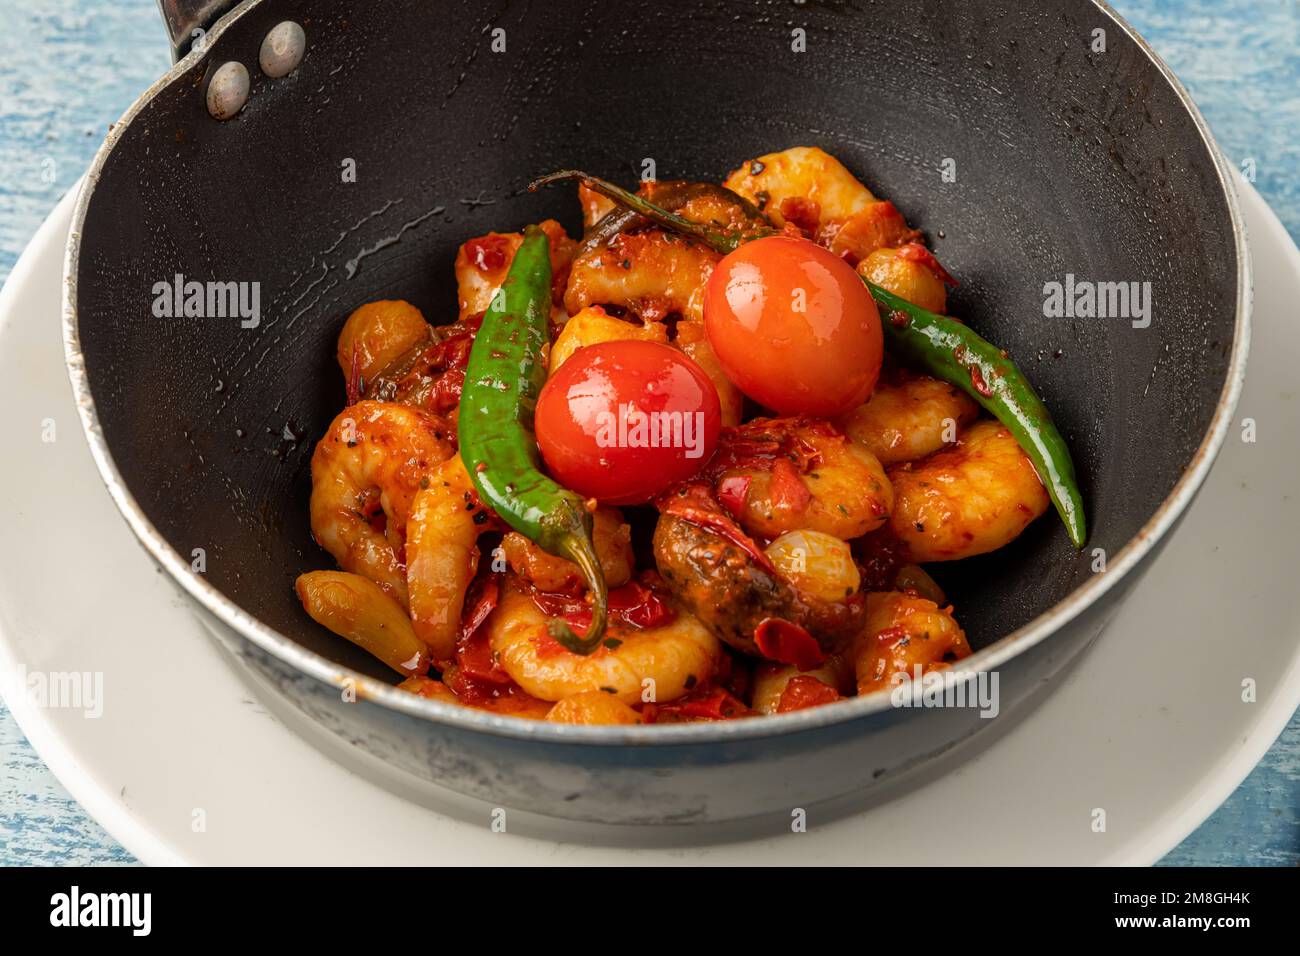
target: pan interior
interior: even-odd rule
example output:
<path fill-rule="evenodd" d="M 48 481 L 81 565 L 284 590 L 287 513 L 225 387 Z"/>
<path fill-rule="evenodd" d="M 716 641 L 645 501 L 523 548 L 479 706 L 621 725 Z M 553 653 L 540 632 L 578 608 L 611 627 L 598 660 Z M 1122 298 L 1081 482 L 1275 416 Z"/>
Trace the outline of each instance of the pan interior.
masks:
<path fill-rule="evenodd" d="M 960 283 L 949 309 L 1008 350 L 1044 396 L 1076 457 L 1092 532 L 1086 551 L 1074 552 L 1054 515 L 1039 520 L 1010 548 L 952 566 L 932 566 L 976 647 L 983 647 L 1056 604 L 1136 535 L 1192 461 L 1227 375 L 1237 291 L 1232 223 L 1212 160 L 1189 114 L 1149 60 L 1109 17 L 1087 2 L 874 2 L 650 4 L 628 18 L 610 4 L 554 1 L 535 5 L 389 0 L 380 16 L 362 16 L 338 0 L 263 2 L 227 29 L 209 56 L 164 88 L 137 116 L 107 159 L 85 217 L 76 300 L 86 365 L 104 437 L 132 495 L 170 544 L 243 609 L 325 657 L 387 679 L 385 668 L 305 618 L 291 587 L 300 572 L 333 564 L 312 542 L 307 517 L 312 446 L 345 403 L 334 340 L 350 310 L 374 298 L 408 298 L 435 324 L 455 319 L 454 253 L 466 238 L 554 216 L 576 234 L 580 223 L 572 188 L 522 192 L 533 175 L 575 165 L 629 184 L 641 175 L 718 180 L 744 159 L 797 144 L 823 146 L 920 228 Z M 257 283 L 260 323 L 247 329 L 238 318 L 158 317 L 158 288 L 182 281 Z M 1069 278 L 1149 289 L 1150 317 L 1045 317 L 1045 284 Z M 207 73 L 229 58 L 251 65 L 252 100 L 233 122 L 213 122 L 202 103 Z M 310 53 L 290 77 L 271 81 L 255 69 L 261 37 L 285 17 L 306 23 Z"/>

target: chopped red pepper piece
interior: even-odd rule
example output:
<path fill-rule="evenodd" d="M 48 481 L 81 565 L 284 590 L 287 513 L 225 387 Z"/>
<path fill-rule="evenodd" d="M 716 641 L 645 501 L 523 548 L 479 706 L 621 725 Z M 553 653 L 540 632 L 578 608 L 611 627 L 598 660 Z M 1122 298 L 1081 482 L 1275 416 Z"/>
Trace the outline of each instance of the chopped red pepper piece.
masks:
<path fill-rule="evenodd" d="M 512 243 L 510 237 L 495 233 L 490 233 L 484 236 L 477 237 L 466 242 L 464 246 L 467 259 L 479 270 L 488 273 L 498 271 L 505 265 L 511 252 L 510 247 Z"/>
<path fill-rule="evenodd" d="M 751 476 L 739 475 L 734 475 L 723 478 L 717 485 L 717 496 L 718 500 L 734 518 L 739 519 L 742 515 L 752 481 Z"/>
<path fill-rule="evenodd" d="M 762 418 L 723 430 L 717 450 L 702 474 L 714 480 L 729 471 L 749 468 L 766 470 L 771 468 L 776 459 L 785 458 L 791 461 L 799 473 L 806 473 L 820 464 L 820 453 L 795 431 L 806 430 L 827 438 L 843 437 L 843 433 L 829 421 L 800 418 L 771 419 Z"/>
<path fill-rule="evenodd" d="M 812 502 L 812 495 L 793 463 L 787 458 L 778 458 L 773 465 L 769 490 L 772 498 L 772 502 L 775 507 L 801 513 Z"/>
<path fill-rule="evenodd" d="M 797 675 L 788 682 L 779 700 L 777 708 L 777 713 L 785 713 L 831 703 L 842 699 L 838 691 L 814 676 L 808 675 Z"/>
<path fill-rule="evenodd" d="M 671 622 L 676 616 L 674 609 L 653 590 L 640 581 L 631 581 L 608 592 L 609 621 L 641 629 L 657 628 Z M 584 629 L 591 623 L 591 610 L 584 597 L 534 590 L 532 596 L 534 603 L 548 617 L 561 618 L 575 629 Z M 550 650 L 549 645 L 539 645 L 539 649 L 545 652 Z M 553 642 L 558 650 L 563 648 L 558 642 Z"/>
<path fill-rule="evenodd" d="M 791 622 L 776 618 L 765 618 L 755 630 L 754 639 L 761 653 L 767 658 L 781 663 L 790 664 L 805 672 L 819 666 L 825 661 L 825 655 L 815 638 L 804 628 Z"/>
<path fill-rule="evenodd" d="M 467 598 L 462 618 L 461 632 L 456 646 L 456 660 L 460 674 L 466 679 L 500 685 L 511 683 L 511 679 L 497 663 L 492 653 L 487 634 L 482 625 L 498 604 L 500 592 L 500 583 L 497 575 L 487 575 L 475 581 Z"/>
<path fill-rule="evenodd" d="M 780 202 L 779 211 L 786 222 L 794 225 L 809 238 L 813 237 L 817 233 L 821 218 L 821 208 L 818 202 L 801 197 L 787 197 Z"/>
<path fill-rule="evenodd" d="M 687 695 L 667 703 L 655 705 L 654 720 L 658 721 L 666 717 L 682 717 L 711 720 L 719 720 L 750 716 L 756 714 L 748 706 L 725 689 L 714 684 L 698 689 Z"/>

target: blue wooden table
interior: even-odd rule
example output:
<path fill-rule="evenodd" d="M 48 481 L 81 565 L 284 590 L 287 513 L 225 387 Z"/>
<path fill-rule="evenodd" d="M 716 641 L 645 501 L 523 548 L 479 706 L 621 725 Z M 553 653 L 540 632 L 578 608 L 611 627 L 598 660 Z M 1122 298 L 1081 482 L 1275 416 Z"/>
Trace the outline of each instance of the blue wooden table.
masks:
<path fill-rule="evenodd" d="M 62 193 L 79 177 L 106 131 L 141 90 L 169 66 L 167 47 L 154 0 L 0 0 L 0 282 L 6 277 L 28 239 Z M 1190 89 L 1232 162 L 1254 158 L 1258 186 L 1292 234 L 1300 237 L 1300 9 L 1297 0 L 1116 0 L 1117 7 L 1166 59 Z M 85 814 L 47 770 L 0 703 L 0 864 L 129 863 L 133 858 Z M 1261 763 L 1223 807 L 1163 861 L 1176 864 L 1300 864 L 1300 714 Z"/>

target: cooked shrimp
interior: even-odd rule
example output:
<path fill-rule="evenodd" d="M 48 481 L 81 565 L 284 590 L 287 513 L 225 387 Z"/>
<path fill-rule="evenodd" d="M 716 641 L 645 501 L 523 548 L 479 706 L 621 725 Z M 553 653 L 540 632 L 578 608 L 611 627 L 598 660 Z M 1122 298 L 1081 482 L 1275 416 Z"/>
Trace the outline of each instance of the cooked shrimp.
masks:
<path fill-rule="evenodd" d="M 456 257 L 454 268 L 458 286 L 459 320 L 463 322 L 469 317 L 487 310 L 493 297 L 505 278 L 515 253 L 523 241 L 522 233 L 492 233 L 469 240 L 461 246 Z M 557 289 L 563 289 L 563 280 L 577 244 L 566 235 L 562 226 L 554 220 L 544 220 L 539 227 L 547 234 L 550 244 L 552 270 L 557 282 Z"/>
<path fill-rule="evenodd" d="M 679 215 L 692 222 L 735 231 L 748 232 L 759 226 L 766 233 L 772 224 L 757 206 L 746 198 L 726 187 L 703 183 L 662 183 L 656 185 L 671 189 L 674 185 L 689 191 L 687 198 L 673 209 Z M 657 192 L 654 188 L 641 190 L 653 201 L 657 201 Z"/>
<path fill-rule="evenodd" d="M 833 252 L 851 262 L 859 262 L 869 257 L 875 250 L 888 247 L 897 247 L 914 242 L 921 234 L 909 226 L 903 216 L 890 200 L 882 200 L 871 204 L 841 223 L 824 223 L 817 238 Z"/>
<path fill-rule="evenodd" d="M 704 246 L 658 229 L 650 229 L 639 232 L 618 234 L 608 243 L 580 253 L 572 262 L 564 303 L 569 313 L 574 314 L 591 305 L 618 306 L 645 320 L 659 320 L 674 312 L 694 321 L 702 321 L 704 285 L 720 256 Z"/>
<path fill-rule="evenodd" d="M 445 416 L 452 424 L 458 419 L 460 399 L 469 358 L 481 317 L 472 317 L 466 323 L 457 322 L 432 327 L 426 341 L 397 358 L 377 375 L 364 381 L 364 398 L 408 405 Z"/>
<path fill-rule="evenodd" d="M 835 158 L 817 147 L 793 147 L 746 161 L 728 176 L 723 185 L 758 205 L 778 227 L 784 224 L 791 206 L 786 200 L 800 200 L 816 204 L 823 221 L 842 222 L 877 201 L 873 194 Z"/>
<path fill-rule="evenodd" d="M 642 723 L 641 715 L 626 703 L 611 694 L 599 691 L 588 691 L 562 699 L 551 708 L 545 719 L 552 722 L 583 725 L 629 725 Z"/>
<path fill-rule="evenodd" d="M 587 657 L 568 652 L 548 634 L 548 619 L 529 596 L 515 584 L 504 587 L 500 602 L 487 624 L 490 644 L 499 665 L 525 692 L 543 700 L 558 701 L 586 691 L 603 691 L 630 705 L 639 701 L 665 702 L 681 696 L 714 673 L 721 653 L 719 642 L 691 614 L 680 610 L 672 621 L 654 628 L 611 627 L 606 644 Z"/>
<path fill-rule="evenodd" d="M 549 554 L 519 533 L 511 531 L 502 540 L 503 553 L 512 570 L 541 591 L 573 593 L 583 585 L 583 575 L 572 561 Z M 611 506 L 600 506 L 593 515 L 593 542 L 608 587 L 612 589 L 627 583 L 632 577 L 634 558 L 631 543 L 631 527 L 624 522 L 622 512 Z"/>
<path fill-rule="evenodd" d="M 979 410 L 976 403 L 955 386 L 927 376 L 898 372 L 880 380 L 869 400 L 840 420 L 845 432 L 854 444 L 870 452 L 885 467 L 921 458 L 957 441 L 959 431 L 975 420 Z"/>
<path fill-rule="evenodd" d="M 677 324 L 673 344 L 691 359 L 697 363 L 714 385 L 719 398 L 721 414 L 721 424 L 725 427 L 731 427 L 739 424 L 742 418 L 745 397 L 738 387 L 728 378 L 706 334 L 704 323 L 696 321 L 682 321 Z"/>
<path fill-rule="evenodd" d="M 818 531 L 843 540 L 854 539 L 884 524 L 893 506 L 893 491 L 881 465 L 870 451 L 847 440 L 845 436 L 827 423 L 797 418 L 755 419 L 724 436 L 712 468 L 721 498 L 737 513 L 742 527 L 751 534 L 771 539 L 794 529 Z"/>
<path fill-rule="evenodd" d="M 696 223 L 724 229 L 751 233 L 756 230 L 769 231 L 771 223 L 754 204 L 725 187 L 704 182 L 645 180 L 638 186 L 638 194 L 659 206 Z M 607 199 L 583 185 L 578 190 L 584 213 L 585 235 L 580 251 L 587 251 L 608 242 L 618 233 L 643 229 L 647 224 L 643 218 L 626 209 L 619 209 Z"/>
<path fill-rule="evenodd" d="M 365 304 L 354 311 L 345 322 L 337 343 L 337 360 L 349 385 L 357 381 L 368 383 L 403 356 L 430 339 L 431 329 L 420 310 L 409 303 L 399 300 L 384 300 Z"/>
<path fill-rule="evenodd" d="M 423 487 L 415 497 L 408 522 L 406 549 L 410 613 L 416 634 L 430 646 L 436 660 L 443 661 L 452 658 L 459 631 L 465 593 L 477 570 L 479 558 L 477 538 L 491 527 L 489 515 L 480 502 L 458 453 L 444 462 L 428 475 Z"/>
<path fill-rule="evenodd" d="M 310 517 L 313 534 L 318 543 L 333 556 L 343 570 L 361 574 L 380 585 L 404 607 L 408 604 L 403 553 L 408 514 L 423 479 L 454 452 L 442 419 L 413 407 L 363 400 L 341 412 L 316 447 L 311 463 L 312 485 Z"/>
<path fill-rule="evenodd" d="M 569 318 L 564 324 L 550 351 L 548 371 L 551 375 L 580 348 L 605 342 L 632 340 L 666 343 L 668 339 L 667 329 L 658 322 L 627 321 L 611 316 L 601 306 L 588 306 Z"/>
<path fill-rule="evenodd" d="M 793 665 L 762 663 L 755 670 L 751 708 L 761 713 L 773 714 L 793 709 L 790 699 L 782 706 L 783 698 L 787 689 L 797 677 L 818 681 L 835 694 L 824 694 L 827 699 L 834 699 L 834 695 L 850 695 L 854 688 L 854 669 L 851 661 L 841 654 L 827 655 L 823 665 L 803 672 Z"/>
<path fill-rule="evenodd" d="M 374 582 L 357 574 L 331 571 L 317 571 L 299 575 L 294 587 L 304 608 L 314 620 L 365 650 L 398 672 L 408 677 L 425 674 L 430 664 L 429 649 L 417 637 L 404 610 Z"/>
<path fill-rule="evenodd" d="M 903 545 L 910 560 L 917 562 L 955 560 L 992 551 L 1009 543 L 1048 508 L 1049 498 L 1031 463 L 1007 428 L 996 421 L 982 420 L 960 434 L 956 446 L 889 470 L 896 500 L 888 527 Z"/>
<path fill-rule="evenodd" d="M 854 666 L 859 694 L 866 694 L 888 686 L 894 674 L 906 674 L 909 678 L 915 676 L 914 667 L 920 666 L 923 673 L 943 668 L 953 661 L 969 656 L 971 651 L 963 631 L 954 619 L 950 607 L 941 608 L 933 602 L 915 594 L 900 592 L 880 592 L 868 595 L 866 624 L 854 647 Z"/>
<path fill-rule="evenodd" d="M 835 158 L 817 147 L 794 147 L 745 162 L 728 176 L 724 185 L 757 204 L 777 226 L 790 224 L 804 231 L 837 254 L 844 254 L 856 262 L 878 247 L 899 245 L 917 236 L 890 202 L 879 200 Z"/>
<path fill-rule="evenodd" d="M 611 200 L 589 188 L 585 183 L 580 183 L 578 190 L 579 201 L 582 211 L 584 228 L 589 229 L 597 223 L 608 213 L 617 208 L 616 204 Z"/>

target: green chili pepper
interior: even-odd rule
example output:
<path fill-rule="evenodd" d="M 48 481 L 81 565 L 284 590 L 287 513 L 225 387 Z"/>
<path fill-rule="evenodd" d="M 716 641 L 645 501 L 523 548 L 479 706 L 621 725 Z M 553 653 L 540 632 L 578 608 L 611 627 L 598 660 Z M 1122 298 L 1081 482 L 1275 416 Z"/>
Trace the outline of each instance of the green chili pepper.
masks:
<path fill-rule="evenodd" d="M 673 213 L 695 198 L 708 197 L 730 204 L 746 219 L 766 223 L 766 218 L 760 210 L 745 198 L 722 186 L 710 183 L 678 181 L 656 182 L 652 200 L 656 206 Z M 646 222 L 636 210 L 617 206 L 589 228 L 575 253 L 575 258 L 610 242 L 618 235 Z"/>
<path fill-rule="evenodd" d="M 600 645 L 606 626 L 608 597 L 604 576 L 593 545 L 591 512 L 582 498 L 541 474 L 533 424 L 536 401 L 547 376 L 543 359 L 548 342 L 551 299 L 551 270 L 548 238 L 537 226 L 528 226 L 505 279 L 485 315 L 470 354 L 460 405 L 458 432 L 461 457 L 480 498 L 510 526 L 549 553 L 572 561 L 580 570 L 593 597 L 592 620 L 584 638 L 580 638 L 561 620 L 550 621 L 551 636 L 573 653 L 589 654 Z"/>
<path fill-rule="evenodd" d="M 1032 385 L 1005 353 L 956 320 L 924 310 L 863 278 L 864 283 L 881 309 L 884 337 L 894 353 L 941 379 L 962 389 L 1010 430 L 1038 472 L 1076 548 L 1082 548 L 1086 539 L 1085 514 L 1072 459 L 1066 444 Z M 562 180 L 582 180 L 588 187 L 661 226 L 689 236 L 724 255 L 753 239 L 779 233 L 773 227 L 757 227 L 740 232 L 694 223 L 622 188 L 579 171 L 563 170 L 535 180 L 530 189 Z"/>
<path fill-rule="evenodd" d="M 863 279 L 881 309 L 884 336 L 895 354 L 945 381 L 958 386 L 1007 427 L 1035 467 L 1054 504 L 1075 547 L 1082 548 L 1086 540 L 1085 513 L 1070 452 L 1039 395 L 1007 355 L 966 326 L 949 318 L 925 310 Z"/>

